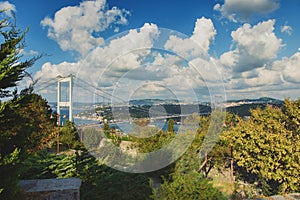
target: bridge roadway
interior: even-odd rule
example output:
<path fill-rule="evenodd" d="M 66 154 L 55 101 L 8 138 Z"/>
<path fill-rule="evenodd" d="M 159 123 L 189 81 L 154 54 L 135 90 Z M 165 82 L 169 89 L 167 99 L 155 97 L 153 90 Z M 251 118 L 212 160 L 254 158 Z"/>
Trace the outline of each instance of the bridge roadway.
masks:
<path fill-rule="evenodd" d="M 195 113 L 192 114 L 188 113 L 190 114 L 186 114 L 174 115 L 170 115 L 164 116 L 152 117 L 150 118 L 151 120 L 164 119 L 172 118 L 185 117 L 193 115 Z M 208 113 L 199 113 L 199 115 L 207 115 L 210 113 L 206 112 Z"/>

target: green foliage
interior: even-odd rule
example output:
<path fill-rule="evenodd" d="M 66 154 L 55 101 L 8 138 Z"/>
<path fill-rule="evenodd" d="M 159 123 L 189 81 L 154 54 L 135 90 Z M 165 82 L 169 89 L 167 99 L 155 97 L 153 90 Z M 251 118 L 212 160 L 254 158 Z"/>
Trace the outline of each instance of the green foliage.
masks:
<path fill-rule="evenodd" d="M 224 140 L 220 140 L 219 135 L 223 128 L 223 121 L 225 118 L 223 113 L 217 111 L 210 116 L 198 116 L 196 121 L 199 121 L 199 127 L 193 141 L 181 158 L 177 161 L 176 166 L 176 170 L 182 172 L 193 171 L 197 171 L 202 173 L 206 178 L 213 168 L 218 169 L 221 171 L 225 169 L 228 165 L 228 157 L 230 153 L 230 148 Z M 232 115 L 227 115 L 226 121 L 229 121 Z"/>
<path fill-rule="evenodd" d="M 209 200 L 209 199 L 213 200 L 217 199 L 219 200 L 226 199 L 224 195 L 217 189 L 213 187 L 211 183 L 205 178 L 201 176 L 201 174 L 191 171 L 185 173 L 174 173 L 171 178 L 171 180 L 167 180 L 165 179 L 163 184 L 161 185 L 161 189 L 155 192 L 154 191 L 153 199 L 182 199 L 182 200 L 186 199 Z"/>
<path fill-rule="evenodd" d="M 18 189 L 18 185 L 17 187 L 18 182 L 17 177 L 18 173 L 17 170 L 19 166 L 20 158 L 19 160 L 20 149 L 16 148 L 13 152 L 4 156 L 0 156 L 0 198 L 2 197 L 9 199 L 13 199 L 13 197 L 17 195 Z"/>
<path fill-rule="evenodd" d="M 83 141 L 82 141 L 85 147 L 85 148 L 91 150 L 89 149 L 97 148 L 99 145 L 101 137 L 101 132 L 95 128 L 86 128 L 84 131 L 84 136 Z"/>
<path fill-rule="evenodd" d="M 293 135 L 297 137 L 300 133 L 300 114 L 299 116 L 300 108 L 300 97 L 298 100 L 294 101 L 290 101 L 289 99 L 285 99 L 284 104 L 283 111 L 286 116 L 286 122 L 285 120 L 286 125 L 286 129 L 292 131 Z"/>
<path fill-rule="evenodd" d="M 33 58 L 24 62 L 20 61 L 20 52 L 24 46 L 23 42 L 25 35 L 27 31 L 23 32 L 21 30 L 17 29 L 15 24 L 14 19 L 7 18 L 0 20 L 0 33 L 1 37 L 0 41 L 4 41 L 1 45 L 0 54 L 0 98 L 11 96 L 11 88 L 16 87 L 18 82 L 27 74 L 25 70 L 32 66 L 38 58 Z M 4 13 L 1 10 L 0 13 Z"/>
<path fill-rule="evenodd" d="M 51 138 L 51 135 L 54 130 L 54 121 L 50 120 L 51 110 L 46 101 L 41 96 L 32 93 L 32 87 L 27 88 L 18 93 L 17 88 L 12 92 L 13 87 L 17 86 L 18 82 L 22 80 L 27 74 L 26 70 L 40 57 L 36 57 L 26 61 L 21 60 L 20 52 L 24 46 L 24 38 L 27 31 L 23 32 L 16 28 L 15 19 L 8 18 L 0 19 L 0 39 L 1 43 L 0 56 L 0 98 L 9 97 L 13 96 L 13 98 L 5 102 L 0 100 L 0 187 L 0 199 L 14 199 L 20 195 L 17 190 L 18 177 L 20 174 L 20 163 L 26 158 L 28 154 L 44 147 Z"/>
<path fill-rule="evenodd" d="M 23 179 L 42 178 L 48 178 L 77 177 L 82 179 L 81 192 L 81 199 L 148 199 L 151 193 L 151 189 L 149 183 L 149 179 L 143 175 L 126 173 L 114 170 L 98 162 L 95 158 L 91 156 L 85 151 L 78 151 L 72 155 L 63 155 L 57 156 L 44 152 L 39 153 L 34 156 L 28 158 L 23 164 Z M 34 170 L 30 167 L 35 166 Z"/>
<path fill-rule="evenodd" d="M 122 139 L 122 137 L 117 133 L 117 129 L 114 127 L 110 128 L 108 123 L 104 123 L 104 127 L 103 128 L 105 137 L 108 139 L 110 139 L 113 144 L 117 146 L 119 145 Z"/>
<path fill-rule="evenodd" d="M 104 133 L 107 138 L 109 137 L 110 129 L 109 124 L 108 123 L 104 123 L 104 127 L 103 130 L 104 128 Z"/>
<path fill-rule="evenodd" d="M 138 151 L 142 153 L 146 153 L 155 151 L 160 149 L 166 145 L 173 140 L 175 136 L 175 132 L 167 132 L 159 130 L 155 128 L 149 127 L 150 128 L 145 128 L 140 131 L 139 129 L 138 132 L 140 135 L 140 137 L 136 137 L 132 140 L 137 143 Z"/>
<path fill-rule="evenodd" d="M 175 131 L 174 128 L 174 123 L 175 123 L 173 119 L 169 119 L 168 121 L 168 125 L 167 130 L 169 132 L 174 132 Z"/>
<path fill-rule="evenodd" d="M 49 167 L 53 162 L 56 158 L 62 158 L 60 157 L 56 157 L 56 155 L 52 154 L 51 154 L 45 150 L 43 150 L 34 153 L 27 157 L 22 163 L 21 171 L 19 179 L 36 179 L 51 178 L 55 178 L 56 176 L 50 169 L 49 171 Z"/>
<path fill-rule="evenodd" d="M 224 133 L 225 137 L 230 141 L 233 148 L 233 155 L 237 165 L 245 169 L 249 173 L 257 175 L 257 181 L 259 181 L 264 194 L 268 195 L 276 193 L 283 193 L 299 191 L 300 185 L 300 153 L 299 149 L 300 143 L 299 125 L 300 121 L 299 115 L 300 111 L 299 104 L 300 100 L 292 102 L 286 98 L 283 109 L 276 108 L 268 106 L 263 110 L 261 109 L 251 110 L 251 118 L 245 121 L 240 121 L 237 126 Z"/>
<path fill-rule="evenodd" d="M 66 121 L 63 126 L 60 130 L 59 139 L 62 144 L 67 146 L 68 149 L 76 149 L 80 148 L 81 144 L 79 140 L 79 137 L 78 132 L 75 126 L 75 124 L 69 121 Z"/>
<path fill-rule="evenodd" d="M 122 199 L 126 200 L 137 199 L 143 200 L 148 199 L 152 192 L 151 188 L 149 184 L 149 180 L 146 176 L 138 174 L 133 174 L 121 172 L 114 170 L 110 169 L 106 169 L 102 174 L 98 176 L 97 187 L 95 187 L 94 191 L 89 190 L 91 187 L 87 188 L 86 191 L 89 196 L 84 197 L 83 199 Z"/>
<path fill-rule="evenodd" d="M 54 126 L 55 124 L 54 120 L 50 119 L 51 114 L 51 110 L 46 100 L 42 99 L 40 95 L 28 93 L 29 94 L 23 94 L 19 97 L 4 103 L 2 103 L 0 113 L 0 129 L 1 133 L 0 138 L 0 144 L 1 154 L 6 154 L 11 152 L 17 147 L 21 149 L 21 153 L 24 153 L 37 150 L 43 148 L 51 138 L 51 134 L 54 130 Z"/>
<path fill-rule="evenodd" d="M 201 160 L 200 156 L 201 144 L 202 144 L 208 129 L 209 125 L 210 122 L 209 117 L 198 116 L 197 122 L 198 120 L 200 125 L 193 141 L 189 147 L 183 155 L 176 163 L 175 170 L 178 172 L 185 173 L 189 171 L 194 171 L 198 170 L 200 165 L 201 165 Z"/>
<path fill-rule="evenodd" d="M 220 130 L 219 126 L 223 124 L 224 114 L 216 111 L 212 116 L 192 116 L 196 119 L 187 119 L 190 120 L 197 120 L 199 123 L 199 127 L 192 143 L 180 159 L 176 161 L 174 171 L 170 177 L 165 176 L 161 189 L 154 192 L 153 198 L 156 199 L 226 199 L 224 195 L 217 189 L 213 187 L 211 183 L 206 178 L 213 167 L 214 168 L 219 167 L 224 169 L 226 160 L 222 155 L 225 149 L 227 153 L 227 146 L 217 143 L 218 135 Z"/>
<path fill-rule="evenodd" d="M 20 167 L 19 163 L 26 158 L 28 154 L 44 147 L 51 140 L 51 135 L 55 128 L 55 122 L 50 119 L 51 111 L 45 100 L 41 98 L 41 96 L 34 94 L 23 94 L 7 102 L 1 103 L 0 118 L 0 171 L 1 183 L 6 183 L 0 187 L 0 188 L 4 188 L 2 193 L 5 199 L 9 198 L 13 198 L 16 193 L 14 187 L 9 186 L 12 184 L 17 185 L 17 181 L 20 171 L 19 172 Z M 18 149 L 18 157 L 14 157 L 13 162 L 9 163 L 5 162 L 5 159 L 9 157 Z"/>

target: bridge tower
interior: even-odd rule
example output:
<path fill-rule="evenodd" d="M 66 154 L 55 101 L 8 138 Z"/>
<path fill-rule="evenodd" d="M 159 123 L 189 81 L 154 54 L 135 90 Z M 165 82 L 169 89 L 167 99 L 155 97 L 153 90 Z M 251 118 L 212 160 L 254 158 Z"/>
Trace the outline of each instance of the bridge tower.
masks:
<path fill-rule="evenodd" d="M 61 107 L 68 107 L 69 113 L 69 121 L 73 121 L 72 113 L 73 105 L 73 76 L 71 73 L 69 76 L 63 77 L 59 75 L 58 77 L 57 75 L 57 84 L 58 82 L 57 89 L 57 108 L 58 120 L 58 124 L 61 125 Z M 65 101 L 62 101 L 61 94 L 61 83 L 63 83 L 64 82 L 68 82 L 69 87 L 68 98 L 67 97 Z"/>

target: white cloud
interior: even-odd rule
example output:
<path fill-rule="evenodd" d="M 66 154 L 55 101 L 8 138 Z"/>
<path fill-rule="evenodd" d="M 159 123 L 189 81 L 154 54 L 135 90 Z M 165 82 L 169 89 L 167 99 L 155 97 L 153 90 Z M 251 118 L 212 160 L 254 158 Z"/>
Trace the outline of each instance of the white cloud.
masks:
<path fill-rule="evenodd" d="M 166 49 L 175 53 L 183 57 L 188 59 L 192 59 L 193 57 L 200 56 L 202 57 L 207 54 L 206 53 L 203 48 L 202 48 L 192 40 L 189 38 L 182 38 L 175 35 L 171 35 L 165 45 L 165 49 Z"/>
<path fill-rule="evenodd" d="M 274 32 L 274 28 L 275 20 L 267 20 L 269 21 L 261 22 L 251 28 L 251 25 L 246 23 L 241 27 L 231 33 L 233 41 L 236 45 L 236 49 L 226 52 L 220 56 L 220 60 L 222 64 L 230 68 L 235 72 L 241 72 L 248 71 L 253 69 L 262 67 L 276 57 L 278 51 L 282 45 L 282 40 L 277 37 Z"/>
<path fill-rule="evenodd" d="M 161 44 L 163 48 L 174 53 L 150 51 L 158 44 L 157 40 L 162 34 L 161 30 L 154 24 L 145 23 L 143 27 L 119 34 L 105 43 L 101 37 L 92 36 L 92 39 L 83 44 L 83 56 L 89 49 L 90 53 L 75 63 L 64 62 L 56 65 L 49 63 L 45 63 L 40 71 L 36 74 L 35 78 L 47 79 L 54 78 L 59 74 L 66 76 L 72 73 L 93 85 L 110 92 L 115 88 L 115 95 L 127 100 L 132 97 L 148 98 L 155 97 L 167 98 L 173 95 L 187 99 L 193 99 L 193 94 L 208 98 L 215 93 L 222 93 L 222 81 L 217 74 L 219 70 L 223 76 L 228 97 L 239 99 L 246 97 L 270 96 L 279 98 L 290 96 L 289 92 L 293 89 L 295 96 L 300 78 L 299 70 L 300 52 L 296 52 L 293 56 L 274 61 L 283 41 L 275 35 L 274 30 L 275 20 L 264 21 L 253 26 L 245 24 L 231 33 L 233 42 L 232 49 L 222 55 L 217 59 L 209 55 L 209 50 L 217 32 L 212 21 L 203 17 L 196 20 L 194 30 L 191 36 L 181 37 L 182 35 L 172 34 Z M 64 25 L 59 18 L 64 16 L 58 11 L 54 19 L 46 18 L 49 29 L 49 35 L 53 34 L 52 38 L 58 41 L 61 46 L 65 44 L 66 50 L 74 50 L 81 42 L 79 36 L 83 39 L 90 37 L 92 32 L 101 32 L 116 22 L 106 23 L 106 28 L 100 30 L 93 26 L 101 18 L 96 18 L 96 22 L 91 22 L 91 25 L 76 25 L 76 20 L 66 18 L 66 22 L 74 25 Z M 70 7 L 75 11 L 68 11 L 71 16 L 80 18 L 76 10 L 88 10 L 81 2 L 80 7 Z M 87 89 L 80 93 L 83 98 L 94 99 Z M 99 13 L 105 14 L 107 10 L 98 6 Z M 128 23 L 125 16 L 119 23 L 123 24 Z M 107 21 L 113 21 L 114 14 L 110 14 Z M 220 5 L 214 9 L 225 9 Z M 66 14 L 67 10 L 62 9 L 62 13 Z M 93 39 L 100 40 L 92 44 Z M 118 27 L 113 27 L 113 30 L 118 31 Z M 102 1 L 94 1 L 100 5 Z M 287 26 L 283 31 L 288 31 Z M 77 41 L 72 44 L 73 39 Z M 213 92 L 208 90 L 213 88 Z"/>
<path fill-rule="evenodd" d="M 77 75 L 88 81 L 92 84 L 97 85 L 101 75 L 101 82 L 108 86 L 114 83 L 114 80 L 118 78 L 128 71 L 136 68 L 140 66 L 142 62 L 140 59 L 141 55 L 146 54 L 153 45 L 153 41 L 159 34 L 157 26 L 153 24 L 146 24 L 138 30 L 132 30 L 124 35 L 113 38 L 106 46 L 94 48 L 89 55 L 75 63 L 64 62 L 57 65 L 49 63 L 45 63 L 40 71 L 36 73 L 35 78 L 48 79 L 54 78 L 59 74 L 63 76 L 71 74 Z M 144 46 L 144 50 L 140 48 Z"/>
<path fill-rule="evenodd" d="M 80 67 L 80 63 L 73 63 L 63 62 L 59 64 L 56 65 L 49 62 L 48 62 L 44 64 L 43 65 L 40 71 L 39 71 L 35 74 L 34 79 L 40 79 L 42 80 L 53 79 L 60 75 L 61 76 L 68 76 L 69 74 L 73 74 L 75 75 Z"/>
<path fill-rule="evenodd" d="M 284 57 L 280 60 L 276 60 L 267 64 L 263 67 L 250 70 L 251 71 L 240 72 L 238 73 L 227 69 L 227 73 L 232 75 L 225 81 L 226 93 L 229 99 L 256 98 L 262 96 L 268 96 L 281 99 L 288 97 L 295 99 L 299 97 L 300 93 L 299 94 L 300 73 L 299 71 L 300 67 L 300 52 L 296 52 L 295 54 L 290 57 Z"/>
<path fill-rule="evenodd" d="M 280 60 L 276 61 L 272 64 L 271 69 L 282 72 L 283 78 L 285 81 L 293 83 L 300 83 L 300 52 L 296 52 L 295 54 L 290 57 L 284 57 Z"/>
<path fill-rule="evenodd" d="M 242 89 L 246 88 L 257 87 L 264 87 L 274 85 L 279 85 L 283 83 L 281 79 L 281 72 L 269 70 L 265 68 L 261 68 L 255 70 L 256 75 L 248 77 L 248 74 L 246 74 L 242 73 L 242 76 L 240 78 L 236 79 L 232 79 L 231 86 L 231 87 L 236 88 Z"/>
<path fill-rule="evenodd" d="M 295 88 L 299 88 L 299 85 L 292 83 L 287 82 L 284 80 L 282 71 L 278 71 L 268 68 L 269 66 L 250 71 L 241 73 L 239 77 L 235 77 L 231 79 L 225 83 L 226 90 L 226 94 L 229 100 L 230 99 L 257 98 L 259 97 L 266 96 L 282 99 L 286 97 L 298 98 L 300 92 Z"/>
<path fill-rule="evenodd" d="M 215 28 L 214 27 L 213 22 L 209 19 L 202 17 L 196 21 L 194 29 L 193 34 L 191 37 L 192 41 L 193 40 L 207 53 L 209 49 L 211 42 L 213 41 L 216 34 L 217 33 Z"/>
<path fill-rule="evenodd" d="M 40 54 L 36 51 L 32 50 L 27 51 L 23 49 L 21 49 L 20 52 L 21 55 L 28 56 L 36 56 Z"/>
<path fill-rule="evenodd" d="M 126 10 L 115 7 L 107 10 L 106 1 L 104 0 L 89 0 L 81 2 L 79 6 L 71 6 L 65 7 L 55 13 L 54 19 L 47 17 L 40 22 L 43 27 L 48 27 L 48 37 L 58 42 L 58 43 L 63 50 L 71 50 L 79 52 L 83 56 L 87 54 L 90 50 L 98 46 L 103 44 L 104 40 L 99 34 L 112 26 L 117 25 L 124 25 L 128 23 L 126 16 L 130 13 Z"/>
<path fill-rule="evenodd" d="M 4 1 L 0 2 L 0 10 L 5 10 L 5 14 L 10 17 L 14 16 L 13 15 L 13 12 L 16 12 L 16 8 L 14 4 L 12 4 L 7 1 Z"/>
<path fill-rule="evenodd" d="M 237 22 L 238 20 L 242 20 L 243 21 L 248 20 L 251 16 L 259 14 L 266 14 L 271 12 L 275 10 L 279 7 L 279 3 L 278 0 L 228 0 L 224 0 L 224 4 L 223 5 L 217 4 L 214 6 L 214 10 L 221 12 L 221 13 L 224 18 L 228 18 L 230 21 Z"/>
<path fill-rule="evenodd" d="M 95 48 L 87 57 L 83 58 L 76 63 L 68 63 L 66 62 L 56 65 L 49 63 L 44 64 L 41 70 L 35 76 L 35 78 L 47 79 L 54 78 L 59 74 L 66 76 L 71 73 L 95 86 L 99 86 L 103 89 L 113 90 L 118 96 L 124 99 L 128 99 L 128 94 L 134 94 L 139 86 L 146 85 L 141 94 L 145 94 L 144 97 L 162 97 L 166 98 L 173 93 L 179 98 L 192 98 L 195 100 L 194 88 L 198 90 L 207 87 L 200 72 L 203 66 L 196 65 L 197 69 L 193 68 L 188 61 L 181 57 L 173 54 L 154 50 L 150 50 L 156 43 L 160 34 L 160 29 L 154 24 L 146 24 L 138 30 L 134 29 L 123 35 L 119 35 L 107 42 L 105 46 Z M 216 77 L 216 73 L 212 73 L 209 77 Z M 199 65 L 201 58 L 198 58 Z M 152 88 L 152 92 L 148 90 Z M 205 95 L 208 95 L 207 90 Z"/>
<path fill-rule="evenodd" d="M 112 39 L 106 46 L 102 47 L 98 47 L 95 49 L 84 59 L 88 64 L 94 68 L 98 68 L 105 69 L 105 72 L 102 72 L 112 77 L 118 77 L 123 73 L 129 70 L 134 69 L 141 65 L 142 61 L 140 58 L 144 55 L 149 53 L 149 49 L 153 48 L 153 43 L 156 37 L 158 37 L 159 33 L 158 27 L 154 24 L 150 24 L 146 23 L 145 25 L 138 30 L 134 29 L 122 36 L 118 35 L 117 37 Z"/>
<path fill-rule="evenodd" d="M 291 35 L 293 30 L 291 26 L 285 25 L 281 27 L 281 32 L 288 33 L 286 34 Z"/>
<path fill-rule="evenodd" d="M 216 34 L 216 31 L 212 22 L 211 19 L 207 19 L 203 17 L 196 21 L 194 29 L 193 34 L 190 38 L 184 38 L 173 35 L 171 35 L 165 45 L 165 48 L 179 54 L 180 55 L 186 58 L 194 58 L 199 56 L 203 57 L 207 57 L 208 56 L 208 52 L 211 42 L 213 41 Z"/>

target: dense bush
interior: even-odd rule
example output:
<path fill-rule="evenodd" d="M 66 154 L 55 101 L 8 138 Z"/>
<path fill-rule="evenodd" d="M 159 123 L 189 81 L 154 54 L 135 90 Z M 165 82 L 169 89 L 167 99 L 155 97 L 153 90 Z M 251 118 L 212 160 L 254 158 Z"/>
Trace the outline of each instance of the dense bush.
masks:
<path fill-rule="evenodd" d="M 89 155 L 87 151 L 77 152 L 72 155 L 63 155 L 57 156 L 44 151 L 38 153 L 35 155 L 30 157 L 25 161 L 23 163 L 23 171 L 21 179 L 48 178 L 57 178 L 77 177 L 82 179 L 81 192 L 81 199 L 135 199 L 148 199 L 152 192 L 148 177 L 138 174 L 132 174 L 118 171 L 110 168 L 100 163 L 93 157 Z"/>
<path fill-rule="evenodd" d="M 162 185 L 160 191 L 159 189 L 154 192 L 153 199 L 186 199 L 209 200 L 221 200 L 226 198 L 218 189 L 214 188 L 212 184 L 205 178 L 199 173 L 191 171 L 183 174 L 181 173 L 175 173 L 171 176 L 171 180 L 166 179 Z"/>

